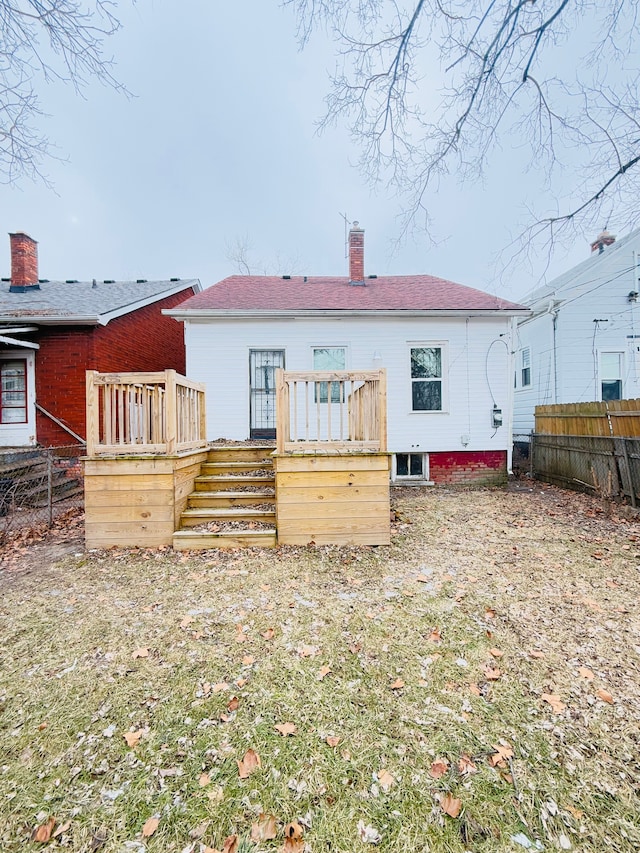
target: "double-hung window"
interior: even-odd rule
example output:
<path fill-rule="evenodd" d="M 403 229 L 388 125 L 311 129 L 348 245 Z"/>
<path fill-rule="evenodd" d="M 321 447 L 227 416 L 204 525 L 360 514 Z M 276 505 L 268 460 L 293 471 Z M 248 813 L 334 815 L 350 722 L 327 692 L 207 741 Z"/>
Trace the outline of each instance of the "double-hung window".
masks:
<path fill-rule="evenodd" d="M 411 345 L 410 350 L 410 359 L 412 411 L 443 411 L 445 407 L 444 364 L 446 354 L 444 345 L 426 344 L 424 345 Z"/>
<path fill-rule="evenodd" d="M 313 369 L 317 371 L 344 371 L 346 368 L 346 347 L 333 347 L 327 348 L 313 347 Z M 329 402 L 329 397 L 328 382 L 324 381 L 319 383 L 316 392 L 316 402 L 325 403 Z M 340 403 L 340 384 L 336 382 L 331 384 L 331 403 Z"/>
<path fill-rule="evenodd" d="M 521 350 L 521 387 L 527 387 L 531 385 L 531 356 L 529 347 L 526 347 Z"/>
<path fill-rule="evenodd" d="M 622 399 L 622 382 L 623 352 L 600 352 L 600 375 L 601 397 L 602 401 L 610 401 Z"/>
<path fill-rule="evenodd" d="M 0 380 L 1 384 L 0 411 L 0 420 L 1 424 L 18 423 L 25 423 L 27 419 L 27 403 L 26 360 L 22 359 L 0 360 Z"/>

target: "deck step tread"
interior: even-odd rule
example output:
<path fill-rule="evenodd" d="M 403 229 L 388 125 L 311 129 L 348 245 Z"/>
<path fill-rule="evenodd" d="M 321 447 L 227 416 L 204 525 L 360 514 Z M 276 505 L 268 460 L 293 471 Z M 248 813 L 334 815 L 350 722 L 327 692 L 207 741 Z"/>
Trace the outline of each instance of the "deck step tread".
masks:
<path fill-rule="evenodd" d="M 180 530 L 175 532 L 173 538 L 173 547 L 177 550 L 204 550 L 212 548 L 259 547 L 275 547 L 277 543 L 276 529 L 252 530 L 237 529 L 233 530 L 214 532 L 191 530 Z"/>
<path fill-rule="evenodd" d="M 192 493 L 189 497 L 193 497 L 200 500 L 221 498 L 222 499 L 245 499 L 250 500 L 255 503 L 262 503 L 266 501 L 275 501 L 275 494 L 271 492 L 247 491 L 219 490 L 215 491 L 200 490 Z"/>
<path fill-rule="evenodd" d="M 241 508 L 211 508 L 207 507 L 197 508 L 190 508 L 183 510 L 181 517 L 189 519 L 196 517 L 204 517 L 228 520 L 242 520 L 249 517 L 253 518 L 271 518 L 275 517 L 275 511 L 259 509 L 252 509 L 249 505 Z"/>

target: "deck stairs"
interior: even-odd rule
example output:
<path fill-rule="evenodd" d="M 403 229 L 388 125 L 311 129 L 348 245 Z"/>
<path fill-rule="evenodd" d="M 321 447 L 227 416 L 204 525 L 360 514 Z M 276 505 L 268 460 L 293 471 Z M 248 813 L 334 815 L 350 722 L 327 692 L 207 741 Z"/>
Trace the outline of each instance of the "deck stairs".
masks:
<path fill-rule="evenodd" d="M 275 498 L 275 477 L 271 455 L 274 447 L 240 445 L 214 447 L 209 450 L 207 460 L 202 464 L 200 474 L 196 479 L 194 491 L 189 495 L 186 507 L 181 515 L 180 525 L 173 537 L 173 547 L 177 550 L 197 550 L 217 548 L 273 547 L 277 544 Z"/>

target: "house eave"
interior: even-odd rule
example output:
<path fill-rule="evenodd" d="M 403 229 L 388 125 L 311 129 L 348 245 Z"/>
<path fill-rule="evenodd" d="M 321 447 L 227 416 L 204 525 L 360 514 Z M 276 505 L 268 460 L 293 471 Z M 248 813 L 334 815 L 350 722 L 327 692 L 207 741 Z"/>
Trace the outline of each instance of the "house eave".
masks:
<path fill-rule="evenodd" d="M 348 317 L 431 317 L 435 318 L 442 317 L 528 317 L 532 312 L 528 309 L 367 309 L 250 309 L 182 309 L 163 309 L 163 314 L 184 321 L 193 321 L 214 319 L 237 320 L 256 319 L 287 319 L 316 318 L 323 317 L 337 319 Z"/>

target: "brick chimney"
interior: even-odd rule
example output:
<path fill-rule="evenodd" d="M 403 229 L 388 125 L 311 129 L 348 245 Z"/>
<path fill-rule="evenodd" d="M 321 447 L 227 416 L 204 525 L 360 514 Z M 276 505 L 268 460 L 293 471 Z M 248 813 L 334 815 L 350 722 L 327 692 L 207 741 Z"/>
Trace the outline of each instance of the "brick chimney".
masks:
<path fill-rule="evenodd" d="M 11 260 L 11 279 L 10 292 L 22 293 L 40 289 L 38 271 L 37 242 L 23 232 L 9 233 L 10 238 Z"/>
<path fill-rule="evenodd" d="M 359 227 L 359 221 L 354 221 L 353 225 L 349 232 L 349 270 L 350 284 L 355 285 L 364 285 L 364 230 Z"/>
<path fill-rule="evenodd" d="M 591 249 L 592 253 L 597 250 L 599 254 L 603 253 L 605 248 L 613 244 L 616 240 L 616 236 L 609 233 L 606 228 L 596 237 L 596 238 L 591 244 Z"/>

